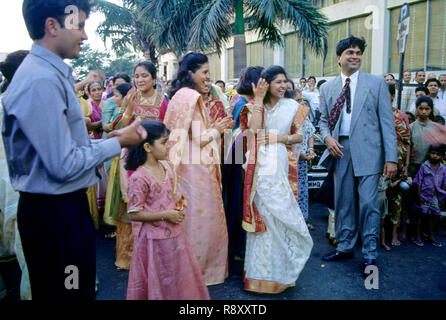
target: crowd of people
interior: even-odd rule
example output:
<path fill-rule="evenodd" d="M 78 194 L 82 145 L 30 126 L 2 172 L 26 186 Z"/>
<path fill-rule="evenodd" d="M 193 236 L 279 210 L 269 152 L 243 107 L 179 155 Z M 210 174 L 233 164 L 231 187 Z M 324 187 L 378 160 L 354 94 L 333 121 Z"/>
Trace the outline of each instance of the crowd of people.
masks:
<path fill-rule="evenodd" d="M 158 80 L 156 66 L 146 60 L 136 64 L 132 75 L 121 73 L 106 76 L 100 70 L 92 70 L 85 79 L 74 82 L 71 68 L 62 60 L 78 58 L 82 41 L 87 39 L 83 26 L 90 12 L 89 1 L 81 2 L 78 28 L 66 29 L 57 18 L 66 14 L 63 10 L 70 0 L 51 7 L 39 7 L 42 0 L 24 0 L 24 16 L 33 44 L 31 51 L 13 52 L 0 66 L 6 81 L 2 98 L 4 155 L 1 160 L 8 166 L 7 205 L 4 220 L 13 221 L 17 215 L 17 226 L 10 225 L 10 242 L 18 244 L 8 252 L 17 254 L 22 271 L 22 299 L 93 299 L 102 275 L 96 275 L 95 252 L 95 229 L 107 228 L 106 238 L 116 241 L 116 271 L 129 270 L 127 299 L 210 299 L 207 286 L 223 283 L 228 276 L 229 259 L 244 260 L 244 289 L 249 292 L 275 294 L 294 286 L 311 253 L 312 247 L 308 186 L 308 162 L 316 158 L 314 147 L 317 130 L 328 148 L 320 161 L 330 172 L 317 198 L 330 208 L 332 237 L 337 249 L 322 258 L 325 262 L 352 258 L 357 239 L 361 235 L 364 267 L 376 264 L 379 244 L 385 250 L 398 246 L 409 237 L 416 246 L 423 246 L 427 242 L 438 248 L 439 220 L 446 196 L 446 175 L 444 142 L 433 141 L 432 132 L 441 129 L 433 122 L 442 120 L 446 76 L 427 80 L 424 87 L 403 87 L 405 109 L 392 106 L 396 93 L 394 79 L 373 76 L 359 71 L 366 41 L 352 36 L 339 42 L 336 51 L 341 71 L 339 76 L 325 83 L 313 77 L 302 78 L 296 86 L 282 66 L 251 66 L 242 70 L 236 88 L 237 93 L 228 98 L 224 81 L 211 82 L 207 55 L 193 51 L 181 57 L 175 78 L 166 82 Z M 67 266 L 75 266 L 78 271 L 74 290 L 66 286 Z M 392 223 L 390 239 L 386 234 L 387 215 Z M 412 121 L 408 114 L 412 102 L 415 106 Z"/>

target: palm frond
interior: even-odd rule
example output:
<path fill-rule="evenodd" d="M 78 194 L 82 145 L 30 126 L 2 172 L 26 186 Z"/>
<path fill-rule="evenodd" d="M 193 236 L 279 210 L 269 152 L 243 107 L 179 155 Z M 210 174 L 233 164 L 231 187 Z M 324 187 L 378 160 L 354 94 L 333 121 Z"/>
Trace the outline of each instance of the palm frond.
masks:
<path fill-rule="evenodd" d="M 192 22 L 197 13 L 210 1 L 206 0 L 144 0 L 141 6 L 141 14 L 145 20 L 154 22 L 152 31 L 154 41 L 157 47 L 172 51 L 179 56 L 188 50 L 188 37 Z"/>
<path fill-rule="evenodd" d="M 304 42 L 318 53 L 324 52 L 325 43 L 324 39 L 326 39 L 328 22 L 326 17 L 322 14 L 307 0 L 245 0 L 249 15 L 253 15 L 258 17 L 258 23 L 255 27 L 259 29 L 259 35 L 264 38 L 264 42 L 283 44 L 283 38 L 278 28 L 286 22 L 291 24 L 300 37 L 303 38 Z"/>
<path fill-rule="evenodd" d="M 234 13 L 233 0 L 215 0 L 210 2 L 196 15 L 191 24 L 189 39 L 189 45 L 192 49 L 206 51 L 204 50 L 214 49 L 218 52 L 220 52 L 222 48 L 222 44 L 230 38 L 232 34 L 231 27 L 228 22 Z"/>

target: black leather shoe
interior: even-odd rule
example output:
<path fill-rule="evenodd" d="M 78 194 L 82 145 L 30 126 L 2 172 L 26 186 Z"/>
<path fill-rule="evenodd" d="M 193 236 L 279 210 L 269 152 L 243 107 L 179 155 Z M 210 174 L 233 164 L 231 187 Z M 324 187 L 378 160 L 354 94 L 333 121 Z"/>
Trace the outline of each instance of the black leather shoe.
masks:
<path fill-rule="evenodd" d="M 374 259 L 364 259 L 364 261 L 361 266 L 361 270 L 364 278 L 368 277 L 372 272 L 367 272 L 365 271 L 366 267 L 370 265 L 375 265 L 376 267 L 376 260 Z"/>
<path fill-rule="evenodd" d="M 353 257 L 353 253 L 347 253 L 336 250 L 328 254 L 321 259 L 324 261 L 338 261 L 352 258 Z"/>

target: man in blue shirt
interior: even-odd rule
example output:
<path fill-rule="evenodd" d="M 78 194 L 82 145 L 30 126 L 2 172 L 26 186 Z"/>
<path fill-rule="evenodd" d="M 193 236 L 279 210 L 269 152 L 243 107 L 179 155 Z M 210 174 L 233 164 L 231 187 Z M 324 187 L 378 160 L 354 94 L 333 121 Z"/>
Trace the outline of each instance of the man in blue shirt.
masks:
<path fill-rule="evenodd" d="M 93 223 L 89 211 L 86 189 L 98 181 L 97 165 L 120 154 L 121 148 L 138 145 L 148 135 L 137 120 L 133 125 L 112 134 L 109 139 L 92 143 L 88 136 L 80 106 L 75 90 L 71 67 L 64 63 L 63 59 L 79 58 L 82 42 L 88 39 L 84 27 L 91 8 L 90 0 L 23 0 L 23 14 L 27 28 L 34 43 L 30 52 L 16 72 L 3 98 L 4 112 L 3 136 L 12 186 L 21 193 L 18 208 L 18 224 L 26 261 L 28 265 L 33 299 L 94 299 L 95 277 L 95 239 Z"/>

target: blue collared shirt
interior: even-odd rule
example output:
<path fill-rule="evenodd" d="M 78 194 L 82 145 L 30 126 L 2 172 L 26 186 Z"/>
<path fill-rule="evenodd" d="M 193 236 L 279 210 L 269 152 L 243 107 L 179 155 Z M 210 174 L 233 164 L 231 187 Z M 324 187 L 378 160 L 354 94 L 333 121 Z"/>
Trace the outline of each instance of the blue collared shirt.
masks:
<path fill-rule="evenodd" d="M 80 105 L 74 87 L 74 80 L 72 74 L 72 68 L 65 64 L 62 59 L 52 52 L 41 46 L 35 44 L 16 72 L 11 83 L 2 98 L 4 113 L 2 133 L 12 186 L 18 191 L 43 194 L 62 194 L 71 192 L 94 185 L 98 180 L 95 169 L 97 165 L 120 154 L 121 147 L 117 139 L 113 138 L 96 143 L 92 143 L 88 135 Z"/>

